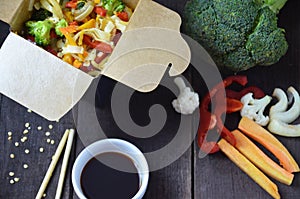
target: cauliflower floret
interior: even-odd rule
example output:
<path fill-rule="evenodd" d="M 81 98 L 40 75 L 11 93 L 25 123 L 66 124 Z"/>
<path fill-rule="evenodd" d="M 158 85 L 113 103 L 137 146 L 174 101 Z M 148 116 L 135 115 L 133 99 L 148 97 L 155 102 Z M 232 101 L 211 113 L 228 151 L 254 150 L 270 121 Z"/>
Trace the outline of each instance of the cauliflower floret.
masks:
<path fill-rule="evenodd" d="M 272 98 L 271 97 L 266 95 L 264 98 L 260 99 L 254 99 L 253 97 L 253 93 L 249 93 L 247 94 L 241 98 L 241 102 L 243 103 L 243 107 L 240 112 L 242 117 L 246 117 L 253 120 L 258 124 L 262 126 L 266 126 L 267 125 L 269 121 L 269 117 L 264 115 L 263 114 L 264 111 L 266 107 L 271 101 Z"/>
<path fill-rule="evenodd" d="M 188 114 L 192 114 L 194 111 L 199 105 L 199 97 L 197 93 L 193 92 L 192 92 L 190 88 L 186 86 L 182 78 L 178 77 L 174 79 L 175 84 L 177 85 L 180 91 L 180 93 L 176 100 L 174 100 L 173 99 L 172 104 L 175 110 L 179 113 L 187 115 Z"/>

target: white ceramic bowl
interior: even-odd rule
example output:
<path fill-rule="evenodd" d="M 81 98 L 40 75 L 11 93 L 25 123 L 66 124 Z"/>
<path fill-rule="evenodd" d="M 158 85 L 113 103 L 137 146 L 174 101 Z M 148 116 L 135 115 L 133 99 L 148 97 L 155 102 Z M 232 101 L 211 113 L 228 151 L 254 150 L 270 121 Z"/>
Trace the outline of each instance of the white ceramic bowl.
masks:
<path fill-rule="evenodd" d="M 102 153 L 110 152 L 114 152 L 123 154 L 127 156 L 132 160 L 136 167 L 138 172 L 139 177 L 140 187 L 137 193 L 132 199 L 141 199 L 144 195 L 146 191 L 148 183 L 149 177 L 149 170 L 147 162 L 143 154 L 137 147 L 130 143 L 126 141 L 118 139 L 104 139 L 95 142 L 85 148 L 77 157 L 73 166 L 72 173 L 72 183 L 75 191 L 77 195 L 80 199 L 88 199 L 84 195 L 81 186 L 80 180 L 83 169 L 90 159 Z"/>

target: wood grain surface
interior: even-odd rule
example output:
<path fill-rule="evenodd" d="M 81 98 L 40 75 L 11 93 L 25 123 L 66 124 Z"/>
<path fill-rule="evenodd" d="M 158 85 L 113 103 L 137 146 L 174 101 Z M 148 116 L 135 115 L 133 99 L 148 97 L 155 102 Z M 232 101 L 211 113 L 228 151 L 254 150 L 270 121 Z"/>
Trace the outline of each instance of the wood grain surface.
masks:
<path fill-rule="evenodd" d="M 26 108 L 0 94 L 0 199 L 27 199 L 34 198 L 37 192 L 61 137 L 66 128 L 75 128 L 73 115 L 71 111 L 58 122 L 50 122 L 34 113 L 29 113 Z M 159 199 L 216 199 L 220 198 L 229 199 L 247 198 L 256 199 L 267 199 L 271 197 L 227 158 L 221 153 L 198 159 L 199 148 L 194 142 L 185 153 L 176 161 L 164 168 L 150 173 L 149 185 L 144 198 Z M 291 85 L 300 90 L 299 80 L 300 60 L 300 20 L 298 12 L 300 8 L 300 2 L 296 0 L 289 0 L 280 14 L 280 26 L 286 29 L 286 35 L 289 45 L 288 53 L 277 64 L 267 67 L 257 67 L 241 73 L 248 76 L 249 84 L 260 86 L 267 94 L 271 95 L 275 87 L 279 87 L 285 90 Z M 126 137 L 114 122 L 110 107 L 111 92 L 102 93 L 101 98 L 103 102 L 98 115 L 101 124 L 108 137 L 118 137 L 128 139 L 143 150 L 149 150 L 165 145 L 172 137 L 178 118 L 169 103 L 174 98 L 173 94 L 166 92 L 162 87 L 148 94 L 135 94 L 135 105 L 132 109 L 133 120 L 144 126 L 148 121 L 148 110 L 143 106 L 158 103 L 163 104 L 170 118 L 163 132 L 151 139 L 143 140 Z M 73 190 L 70 177 L 73 163 L 76 157 L 84 147 L 79 137 L 75 137 L 69 165 L 64 185 L 62 199 L 78 198 Z M 296 174 L 292 185 L 288 186 L 275 182 L 283 199 L 293 199 L 300 198 L 300 174 Z M 184 75 L 192 84 L 194 89 L 202 97 L 205 91 L 202 80 L 191 65 Z M 300 163 L 300 138 L 285 138 L 277 136 L 294 156 L 296 161 Z M 61 158 L 46 191 L 46 198 L 54 198 L 62 160 Z M 187 0 L 156 0 L 161 4 L 181 14 Z M 232 115 L 226 119 L 226 126 L 230 129 L 236 128 L 239 115 Z M 102 87 L 110 88 L 116 83 L 111 80 L 105 80 Z M 10 183 L 14 178 L 19 178 L 18 182 Z M 30 124 L 30 130 L 25 126 L 26 122 Z M 47 142 L 47 139 L 54 140 L 53 144 Z M 13 132 L 10 141 L 8 132 Z M 22 142 L 24 136 L 28 137 L 26 141 Z M 14 159 L 10 158 L 10 154 L 14 154 Z M 23 168 L 24 164 L 28 165 L 27 169 Z M 50 136 L 46 136 L 46 132 L 50 132 Z M 223 73 L 224 77 L 231 74 Z M 19 146 L 14 146 L 17 141 Z M 40 153 L 41 146 L 44 150 Z M 24 153 L 27 148 L 29 153 Z M 24 134 L 26 128 L 28 133 Z M 38 127 L 43 127 L 40 131 Z M 10 176 L 11 171 L 14 175 Z M 49 125 L 53 126 L 52 130 Z"/>

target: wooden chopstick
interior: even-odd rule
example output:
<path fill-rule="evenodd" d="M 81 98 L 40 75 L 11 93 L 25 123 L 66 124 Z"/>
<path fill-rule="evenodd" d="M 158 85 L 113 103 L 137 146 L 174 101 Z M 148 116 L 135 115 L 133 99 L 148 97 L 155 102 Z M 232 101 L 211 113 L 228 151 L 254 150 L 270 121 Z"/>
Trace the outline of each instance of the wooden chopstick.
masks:
<path fill-rule="evenodd" d="M 53 172 L 61 154 L 67 140 L 70 131 L 71 130 L 67 129 L 64 134 L 58 146 L 50 164 L 45 176 L 43 180 L 39 190 L 35 198 L 36 199 L 41 199 L 47 186 L 49 182 Z"/>
<path fill-rule="evenodd" d="M 55 199 L 60 199 L 62 191 L 64 180 L 69 159 L 72 146 L 74 136 L 75 132 L 74 129 L 70 129 L 70 131 L 69 133 L 66 147 L 63 159 L 62 166 L 60 174 L 57 188 L 56 192 Z"/>

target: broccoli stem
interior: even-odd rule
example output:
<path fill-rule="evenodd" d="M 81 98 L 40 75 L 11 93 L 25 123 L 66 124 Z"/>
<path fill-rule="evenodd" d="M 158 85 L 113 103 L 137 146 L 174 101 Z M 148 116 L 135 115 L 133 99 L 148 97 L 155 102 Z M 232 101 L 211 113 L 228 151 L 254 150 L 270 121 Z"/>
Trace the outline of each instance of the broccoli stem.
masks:
<path fill-rule="evenodd" d="M 287 0 L 255 0 L 255 2 L 261 5 L 263 6 L 261 7 L 269 7 L 273 12 L 277 14 L 283 7 L 286 4 Z"/>

